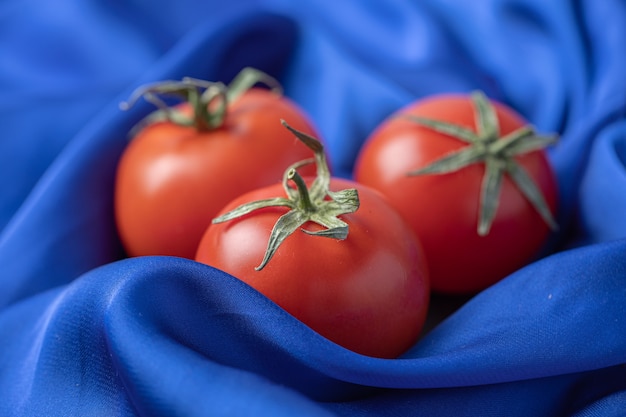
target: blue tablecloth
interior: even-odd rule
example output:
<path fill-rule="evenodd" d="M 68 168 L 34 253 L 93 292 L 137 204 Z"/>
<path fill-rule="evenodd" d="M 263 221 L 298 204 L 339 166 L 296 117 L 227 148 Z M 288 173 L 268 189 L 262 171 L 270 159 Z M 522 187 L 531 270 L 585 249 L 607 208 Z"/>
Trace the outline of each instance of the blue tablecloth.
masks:
<path fill-rule="evenodd" d="M 449 0 L 370 0 L 366 1 L 286 0 L 180 1 L 7 0 L 0 4 L 0 381 L 0 415 L 7 416 L 283 416 L 622 416 L 626 414 L 626 61 L 626 3 L 622 0 L 486 0 L 461 2 Z M 358 149 L 375 126 L 403 104 L 434 93 L 478 90 L 515 108 L 541 131 L 561 133 L 561 141 L 549 151 L 560 185 L 559 230 L 543 257 L 469 300 L 432 329 L 401 358 L 386 361 L 358 355 L 330 343 L 234 277 L 192 261 L 169 257 L 125 258 L 115 230 L 112 203 L 115 167 L 128 139 L 126 133 L 151 107 L 144 102 L 124 113 L 117 105 L 145 82 L 189 76 L 211 80 L 229 80 L 244 66 L 254 66 L 279 78 L 289 96 L 308 112 L 327 144 L 337 175 L 349 178 Z"/>

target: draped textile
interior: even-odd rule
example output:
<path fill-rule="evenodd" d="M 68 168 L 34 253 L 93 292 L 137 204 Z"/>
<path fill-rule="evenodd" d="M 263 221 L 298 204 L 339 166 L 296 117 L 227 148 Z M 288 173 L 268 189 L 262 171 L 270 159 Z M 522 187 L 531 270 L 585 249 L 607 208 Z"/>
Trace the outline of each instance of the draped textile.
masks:
<path fill-rule="evenodd" d="M 462 2 L 447 0 L 382 0 L 332 2 L 312 0 L 155 1 L 39 0 L 6 0 L 0 6 L 0 124 L 0 416 L 172 416 L 449 416 L 621 416 L 626 412 L 626 52 L 626 3 L 622 0 L 589 1 L 489 0 Z M 559 132 L 561 141 L 548 152 L 559 180 L 559 228 L 540 258 L 472 298 L 460 300 L 434 296 L 432 305 L 453 305 L 403 357 L 393 360 L 360 356 L 326 340 L 236 278 L 203 264 L 171 257 L 125 258 L 115 229 L 112 206 L 115 165 L 128 142 L 127 131 L 152 108 L 144 102 L 124 112 L 117 107 L 139 84 L 184 76 L 228 81 L 244 66 L 254 66 L 279 78 L 287 94 L 310 115 L 325 142 L 336 175 L 349 178 L 360 146 L 379 122 L 403 105 L 432 93 L 481 91 L 511 106 L 543 132 Z"/>

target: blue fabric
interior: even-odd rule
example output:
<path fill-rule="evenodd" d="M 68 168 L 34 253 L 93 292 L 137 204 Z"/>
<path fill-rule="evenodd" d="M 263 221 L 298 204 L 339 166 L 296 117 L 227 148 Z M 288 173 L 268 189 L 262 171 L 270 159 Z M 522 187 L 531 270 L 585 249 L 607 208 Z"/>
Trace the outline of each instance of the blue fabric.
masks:
<path fill-rule="evenodd" d="M 365 2 L 304 0 L 163 1 L 7 0 L 0 5 L 0 126 L 0 416 L 137 416 L 294 416 L 622 416 L 626 411 L 626 6 L 623 0 L 586 1 L 498 0 L 463 2 L 448 0 L 373 0 Z M 559 131 L 562 141 L 549 152 L 560 184 L 559 231 L 547 247 L 543 257 L 469 300 L 433 299 L 433 303 L 463 304 L 442 322 L 433 322 L 422 339 L 400 359 L 386 360 L 363 357 L 332 344 L 233 277 L 193 261 L 166 257 L 125 259 L 114 226 L 112 207 L 113 178 L 117 161 L 127 142 L 126 131 L 150 109 L 144 102 L 124 113 L 117 105 L 142 83 L 185 76 L 227 80 L 247 64 L 274 74 L 284 84 L 285 92 L 309 113 L 327 143 L 335 174 L 349 178 L 360 145 L 379 122 L 403 104 L 432 93 L 478 89 L 514 107 L 542 131 Z"/>

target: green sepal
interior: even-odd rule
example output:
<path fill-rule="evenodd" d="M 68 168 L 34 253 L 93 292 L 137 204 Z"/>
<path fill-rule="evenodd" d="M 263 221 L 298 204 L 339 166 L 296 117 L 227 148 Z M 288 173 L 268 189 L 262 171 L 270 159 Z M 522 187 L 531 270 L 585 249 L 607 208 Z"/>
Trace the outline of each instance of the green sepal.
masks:
<path fill-rule="evenodd" d="M 265 85 L 278 95 L 283 95 L 283 89 L 279 82 L 268 74 L 252 67 L 246 67 L 240 71 L 236 77 L 229 83 L 227 91 L 227 98 L 228 102 L 233 102 L 254 86 L 260 83 Z"/>
<path fill-rule="evenodd" d="M 284 240 L 311 218 L 305 212 L 293 209 L 280 217 L 272 229 L 264 257 L 260 264 L 254 269 L 258 271 L 262 270 L 268 263 Z"/>
<path fill-rule="evenodd" d="M 212 223 L 216 224 L 239 218 L 259 209 L 271 207 L 285 207 L 294 208 L 295 206 L 293 201 L 285 198 L 277 197 L 278 198 L 273 198 L 255 201 L 241 205 L 226 213 L 213 219 Z"/>
<path fill-rule="evenodd" d="M 458 151 L 453 152 L 417 170 L 411 171 L 407 175 L 439 174 L 449 173 L 457 171 L 462 168 L 484 160 L 484 151 L 473 147 L 468 147 Z"/>
<path fill-rule="evenodd" d="M 500 129 L 497 115 L 494 108 L 490 103 L 488 99 L 482 91 L 473 91 L 471 96 L 475 110 L 475 123 L 477 127 L 479 141 L 483 140 L 486 142 L 494 141 L 498 139 Z"/>
<path fill-rule="evenodd" d="M 503 151 L 507 156 L 512 156 L 525 154 L 534 151 L 546 148 L 555 144 L 558 142 L 558 135 L 541 135 L 531 134 L 523 140 L 513 140 L 511 145 L 505 148 Z"/>
<path fill-rule="evenodd" d="M 507 172 L 511 178 L 526 198 L 535 208 L 549 227 L 554 230 L 558 230 L 558 225 L 553 217 L 551 212 L 548 207 L 547 203 L 541 191 L 523 167 L 513 160 L 511 163 L 507 164 Z"/>
<path fill-rule="evenodd" d="M 506 162 L 493 158 L 488 158 L 485 160 L 486 168 L 481 187 L 481 208 L 479 216 L 479 222 L 477 231 L 480 236 L 484 236 L 488 234 L 496 214 L 499 203 L 499 197 L 503 180 L 503 173 L 505 169 Z"/>
<path fill-rule="evenodd" d="M 477 134 L 470 129 L 461 126 L 441 121 L 412 115 L 402 115 L 401 117 L 405 119 L 428 128 L 442 134 L 453 137 L 464 142 L 472 144 L 477 141 Z"/>

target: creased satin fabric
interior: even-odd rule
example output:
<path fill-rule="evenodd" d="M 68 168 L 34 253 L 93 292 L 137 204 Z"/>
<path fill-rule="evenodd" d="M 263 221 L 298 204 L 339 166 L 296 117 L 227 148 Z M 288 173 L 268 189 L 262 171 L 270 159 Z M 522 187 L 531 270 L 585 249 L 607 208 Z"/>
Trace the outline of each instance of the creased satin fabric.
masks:
<path fill-rule="evenodd" d="M 8 0 L 0 6 L 0 121 L 3 128 L 0 149 L 0 410 L 2 416 L 520 416 L 622 416 L 626 409 L 626 60 L 626 4 L 621 0 L 588 1 L 484 0 L 475 2 L 390 0 L 333 2 L 273 0 L 113 2 L 90 0 L 26 1 Z M 548 152 L 560 185 L 559 228 L 538 260 L 465 302 L 441 323 L 435 323 L 404 356 L 389 361 L 354 354 L 323 338 L 236 278 L 197 262 L 169 257 L 125 258 L 115 229 L 112 206 L 115 167 L 128 141 L 127 131 L 152 108 L 144 102 L 124 112 L 117 105 L 142 83 L 185 76 L 228 81 L 244 66 L 253 66 L 274 75 L 319 128 L 336 175 L 349 177 L 359 148 L 377 124 L 400 107 L 428 94 L 478 90 L 515 108 L 542 132 L 558 132 L 562 139 Z"/>

